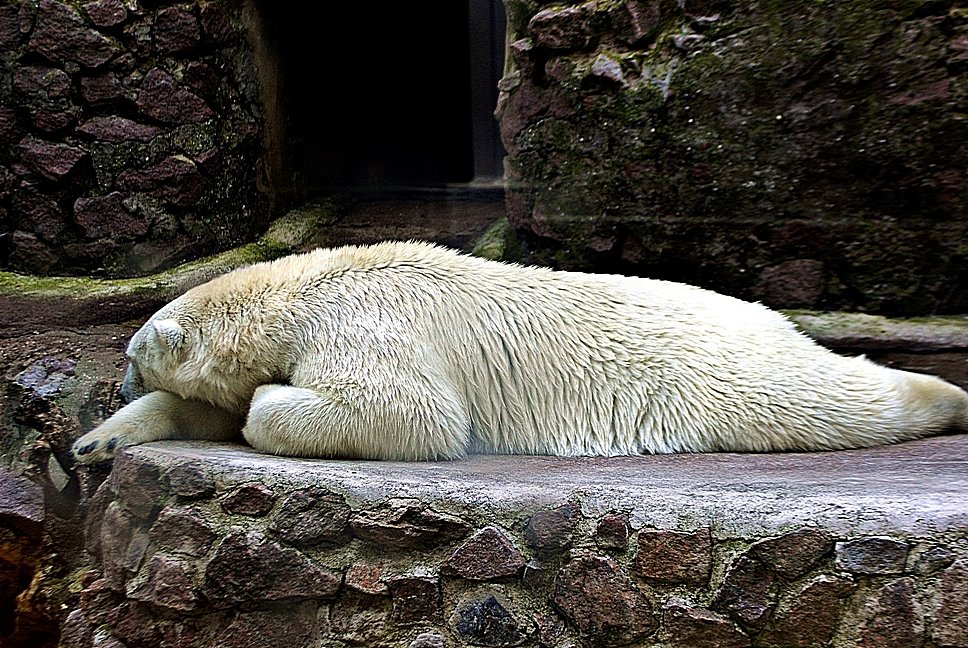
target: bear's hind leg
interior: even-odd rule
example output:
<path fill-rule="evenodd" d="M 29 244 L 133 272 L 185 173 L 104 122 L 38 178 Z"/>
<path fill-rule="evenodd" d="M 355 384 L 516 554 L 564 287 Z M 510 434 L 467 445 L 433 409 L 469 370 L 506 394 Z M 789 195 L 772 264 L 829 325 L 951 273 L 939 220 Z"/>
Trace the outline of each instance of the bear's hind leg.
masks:
<path fill-rule="evenodd" d="M 456 459 L 466 453 L 470 433 L 468 418 L 454 399 L 418 400 L 413 389 L 407 393 L 396 391 L 392 400 L 388 400 L 388 395 L 365 390 L 358 384 L 335 384 L 325 389 L 311 389 L 282 385 L 263 385 L 255 391 L 242 435 L 256 450 L 275 455 L 322 458 L 329 457 L 402 460 Z"/>
<path fill-rule="evenodd" d="M 891 370 L 906 405 L 906 413 L 910 421 L 909 427 L 929 433 L 947 430 L 968 431 L 968 393 L 957 386 L 934 376 L 898 370 Z"/>

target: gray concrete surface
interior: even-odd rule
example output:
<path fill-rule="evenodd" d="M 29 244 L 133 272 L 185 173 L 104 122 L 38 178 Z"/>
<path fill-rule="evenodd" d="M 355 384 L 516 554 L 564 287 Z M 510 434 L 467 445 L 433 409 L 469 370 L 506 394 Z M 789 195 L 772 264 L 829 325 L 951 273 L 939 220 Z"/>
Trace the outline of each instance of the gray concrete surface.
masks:
<path fill-rule="evenodd" d="M 461 461 L 424 463 L 301 460 L 261 455 L 242 445 L 164 442 L 126 449 L 132 458 L 168 468 L 185 463 L 201 469 L 222 486 L 258 480 L 276 490 L 287 491 L 312 485 L 328 487 L 345 495 L 352 504 L 402 497 L 417 498 L 442 510 L 452 510 L 513 524 L 538 510 L 571 501 L 579 502 L 589 519 L 608 511 L 629 511 L 633 527 L 653 526 L 666 529 L 691 529 L 708 525 L 719 538 L 756 536 L 807 526 L 823 527 L 842 537 L 857 534 L 922 535 L 968 528 L 968 435 L 951 435 L 886 447 L 840 452 L 757 455 L 720 454 L 585 458 L 505 456 L 473 456 Z"/>

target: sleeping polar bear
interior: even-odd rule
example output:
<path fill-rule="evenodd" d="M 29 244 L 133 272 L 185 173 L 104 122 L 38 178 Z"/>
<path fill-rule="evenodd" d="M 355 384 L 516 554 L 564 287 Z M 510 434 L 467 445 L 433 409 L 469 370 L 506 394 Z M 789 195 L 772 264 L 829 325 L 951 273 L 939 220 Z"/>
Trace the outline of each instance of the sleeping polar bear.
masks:
<path fill-rule="evenodd" d="M 968 393 L 938 378 L 889 369 L 860 358 L 844 358 L 821 347 L 796 330 L 789 320 L 765 307 L 687 285 L 647 279 L 553 271 L 474 258 L 429 244 L 393 242 L 367 246 L 318 250 L 236 270 L 185 293 L 157 312 L 134 336 L 128 348 L 129 366 L 121 392 L 132 401 L 73 446 L 77 460 L 87 463 L 110 458 L 119 447 L 161 439 L 230 439 L 240 434 L 257 450 L 278 455 L 413 460 L 452 459 L 471 453 L 579 455 L 725 451 L 779 451 L 853 448 L 909 440 L 952 428 L 968 429 Z"/>

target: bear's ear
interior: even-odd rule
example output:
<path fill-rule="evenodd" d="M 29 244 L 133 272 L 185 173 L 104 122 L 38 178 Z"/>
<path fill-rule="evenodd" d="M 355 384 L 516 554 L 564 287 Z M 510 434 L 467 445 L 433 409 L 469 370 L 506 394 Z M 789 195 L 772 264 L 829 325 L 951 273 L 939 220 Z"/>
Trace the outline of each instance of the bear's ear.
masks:
<path fill-rule="evenodd" d="M 155 320 L 152 324 L 157 337 L 170 351 L 175 351 L 185 342 L 185 330 L 176 320 L 172 319 Z"/>

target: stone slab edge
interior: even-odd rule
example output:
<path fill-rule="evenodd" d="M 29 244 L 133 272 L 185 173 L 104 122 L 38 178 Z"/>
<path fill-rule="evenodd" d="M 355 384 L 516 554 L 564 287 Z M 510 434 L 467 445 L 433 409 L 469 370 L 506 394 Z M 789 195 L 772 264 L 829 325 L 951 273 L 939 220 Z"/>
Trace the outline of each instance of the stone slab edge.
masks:
<path fill-rule="evenodd" d="M 968 316 L 946 316 L 900 319 L 896 319 L 861 313 L 794 311 L 786 311 L 787 316 L 804 332 L 826 346 L 839 349 L 872 350 L 889 349 L 897 351 L 925 352 L 956 351 L 968 350 Z"/>
<path fill-rule="evenodd" d="M 221 488 L 230 483 L 260 483 L 281 493 L 324 484 L 355 505 L 398 498 L 414 498 L 452 513 L 472 511 L 490 521 L 513 519 L 570 502 L 578 504 L 589 519 L 615 510 L 628 512 L 634 527 L 691 530 L 712 526 L 723 538 L 767 534 L 813 526 L 844 536 L 885 533 L 918 536 L 968 528 L 968 479 L 962 469 L 968 438 L 964 434 L 871 449 L 823 453 L 665 455 L 603 458 L 564 458 L 533 456 L 473 456 L 453 462 L 380 462 L 281 458 L 258 453 L 244 445 L 191 442 L 160 442 L 124 449 L 128 459 L 157 467 L 162 475 L 179 466 L 199 471 Z"/>

